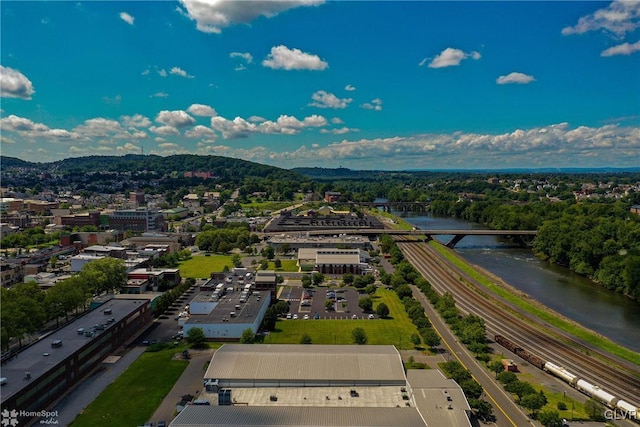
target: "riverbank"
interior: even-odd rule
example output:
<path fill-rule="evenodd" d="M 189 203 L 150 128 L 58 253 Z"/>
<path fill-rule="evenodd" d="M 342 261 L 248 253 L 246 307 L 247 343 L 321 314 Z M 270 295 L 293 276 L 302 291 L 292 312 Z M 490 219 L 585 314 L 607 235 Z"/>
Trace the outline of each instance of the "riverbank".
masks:
<path fill-rule="evenodd" d="M 628 368 L 637 371 L 637 366 L 640 366 L 640 354 L 614 342 L 602 335 L 561 314 L 540 302 L 527 293 L 520 290 L 510 284 L 497 275 L 465 259 L 458 253 L 433 240 L 431 244 L 449 260 L 471 278 L 481 284 L 482 287 L 508 302 L 516 309 L 537 317 L 563 333 L 569 334 L 583 342 L 583 351 L 587 353 L 599 350 L 605 351 L 619 358 L 622 366 L 626 364 Z M 403 219 L 388 213 L 376 212 L 374 213 L 382 218 L 383 222 L 393 228 L 404 229 L 413 229 L 414 225 Z M 629 366 L 630 362 L 634 367 Z"/>
<path fill-rule="evenodd" d="M 454 251 L 433 240 L 429 244 L 462 271 L 489 291 L 527 313 L 533 315 L 554 327 L 577 338 L 583 342 L 584 347 L 583 352 L 587 353 L 597 349 L 605 351 L 635 365 L 640 367 L 640 354 L 632 351 L 611 341 L 605 337 L 585 327 L 542 304 L 527 294 L 515 288 L 494 274 L 476 265 L 469 263 Z"/>

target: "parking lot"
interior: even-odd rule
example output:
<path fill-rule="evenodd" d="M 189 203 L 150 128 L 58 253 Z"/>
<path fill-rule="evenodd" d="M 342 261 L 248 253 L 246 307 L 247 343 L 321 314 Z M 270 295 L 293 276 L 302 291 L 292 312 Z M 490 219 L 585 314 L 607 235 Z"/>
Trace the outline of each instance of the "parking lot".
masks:
<path fill-rule="evenodd" d="M 308 319 L 365 319 L 370 318 L 371 313 L 365 313 L 358 305 L 359 299 L 368 295 L 365 293 L 359 293 L 355 288 L 321 288 L 305 289 L 299 286 L 285 286 L 280 294 L 279 298 L 290 302 L 290 308 L 291 320 L 304 320 L 306 315 Z M 328 311 L 325 307 L 325 302 L 329 299 L 333 301 L 333 309 Z M 372 314 L 374 318 L 378 316 Z"/>

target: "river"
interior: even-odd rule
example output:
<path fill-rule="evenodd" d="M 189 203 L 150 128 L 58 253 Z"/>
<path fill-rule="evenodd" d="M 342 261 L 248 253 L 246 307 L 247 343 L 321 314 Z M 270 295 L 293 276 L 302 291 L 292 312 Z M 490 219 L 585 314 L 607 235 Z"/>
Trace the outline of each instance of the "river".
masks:
<path fill-rule="evenodd" d="M 514 247 L 494 236 L 467 236 L 456 245 L 456 251 L 468 261 L 481 267 L 495 274 L 514 287 L 528 294 L 546 306 L 596 332 L 634 351 L 640 351 L 640 303 L 619 294 L 606 290 L 588 279 L 578 275 L 565 268 L 552 265 L 535 257 L 530 250 Z M 393 212 L 416 227 L 423 229 L 457 229 L 486 228 L 462 220 Z M 448 242 L 452 236 L 437 236 L 441 241 Z"/>

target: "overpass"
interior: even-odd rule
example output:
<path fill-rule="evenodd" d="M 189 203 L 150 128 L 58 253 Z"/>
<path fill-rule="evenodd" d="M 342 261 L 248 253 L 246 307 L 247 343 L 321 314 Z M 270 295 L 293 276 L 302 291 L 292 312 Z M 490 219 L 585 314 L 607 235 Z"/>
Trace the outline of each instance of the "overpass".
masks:
<path fill-rule="evenodd" d="M 380 208 L 386 212 L 396 211 L 405 212 L 419 212 L 423 213 L 429 211 L 430 207 L 430 202 L 400 202 L 382 201 L 380 202 L 350 202 L 351 205 L 377 209 Z"/>
<path fill-rule="evenodd" d="M 474 229 L 444 229 L 440 230 L 428 229 L 401 230 L 381 229 L 329 229 L 311 230 L 303 230 L 262 233 L 263 236 L 278 236 L 284 234 L 295 234 L 312 236 L 325 235 L 356 235 L 377 236 L 383 234 L 403 236 L 425 236 L 428 240 L 434 236 L 439 235 L 454 236 L 445 246 L 452 248 L 466 236 L 473 235 L 502 236 L 511 236 L 515 237 L 532 236 L 537 235 L 537 230 L 496 230 Z"/>

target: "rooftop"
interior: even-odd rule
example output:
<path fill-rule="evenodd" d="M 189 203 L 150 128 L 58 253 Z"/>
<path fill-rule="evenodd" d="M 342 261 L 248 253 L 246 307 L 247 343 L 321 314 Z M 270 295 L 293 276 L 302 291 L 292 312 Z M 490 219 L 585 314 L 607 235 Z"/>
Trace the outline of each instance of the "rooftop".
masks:
<path fill-rule="evenodd" d="M 226 379 L 243 380 L 252 379 L 256 382 L 277 380 L 302 382 L 307 381 L 352 383 L 385 384 L 390 385 L 394 384 L 405 385 L 406 381 L 400 355 L 394 347 L 373 345 L 362 346 L 318 345 L 309 346 L 276 344 L 259 345 L 224 344 L 214 355 L 205 376 L 208 379 Z"/>
<path fill-rule="evenodd" d="M 232 323 L 251 323 L 259 313 L 260 309 L 264 303 L 268 303 L 267 292 L 263 291 L 255 291 L 247 298 L 246 302 L 240 302 L 242 292 L 238 291 L 231 292 L 216 300 L 212 297 L 213 291 L 199 292 L 192 300 L 191 303 L 205 303 L 209 302 L 217 304 L 209 314 L 192 314 L 187 322 L 189 324 L 216 324 L 225 322 Z M 230 315 L 231 311 L 236 314 L 232 317 Z M 227 284 L 224 285 L 226 290 Z"/>
<path fill-rule="evenodd" d="M 293 426 L 326 427 L 332 426 L 373 427 L 416 427 L 425 425 L 418 412 L 413 408 L 406 407 L 394 408 L 298 407 L 220 406 L 205 406 L 189 405 L 171 423 L 171 427 L 220 426 L 270 426 Z"/>
<path fill-rule="evenodd" d="M 29 372 L 31 376 L 30 381 L 34 381 L 88 343 L 95 340 L 116 324 L 120 320 L 139 308 L 144 301 L 131 299 L 127 300 L 111 299 L 102 305 L 46 336 L 20 352 L 18 356 L 6 362 L 2 367 L 2 377 L 7 378 L 7 384 L 2 386 L 2 401 L 15 394 L 29 383 L 25 378 L 25 373 Z M 104 324 L 110 318 L 117 320 L 107 325 L 105 330 L 97 330 L 95 337 L 87 337 L 83 334 L 78 333 L 79 327 L 88 330 L 95 324 Z M 51 344 L 55 340 L 62 340 L 62 346 L 53 348 Z M 113 311 L 108 315 L 104 313 L 105 308 Z"/>

